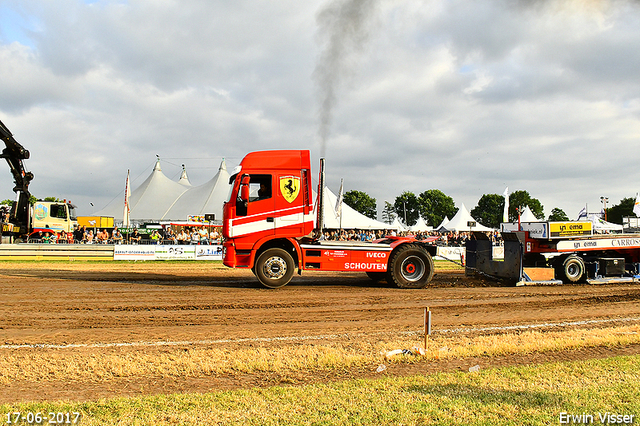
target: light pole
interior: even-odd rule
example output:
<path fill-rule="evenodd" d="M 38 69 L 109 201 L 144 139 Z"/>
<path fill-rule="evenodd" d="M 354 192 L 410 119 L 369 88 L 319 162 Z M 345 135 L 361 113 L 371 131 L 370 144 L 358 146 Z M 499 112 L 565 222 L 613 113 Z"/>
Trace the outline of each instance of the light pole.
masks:
<path fill-rule="evenodd" d="M 607 207 L 608 197 L 601 196 L 600 198 L 602 203 L 603 203 L 604 219 L 606 222 L 607 220 Z"/>
<path fill-rule="evenodd" d="M 406 209 L 406 203 L 407 202 L 403 201 L 404 211 L 404 225 L 407 226 Z"/>

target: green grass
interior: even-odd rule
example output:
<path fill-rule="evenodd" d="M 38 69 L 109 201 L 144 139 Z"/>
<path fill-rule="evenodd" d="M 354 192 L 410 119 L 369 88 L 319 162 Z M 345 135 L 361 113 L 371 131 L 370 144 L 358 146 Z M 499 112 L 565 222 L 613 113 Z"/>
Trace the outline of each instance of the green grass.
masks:
<path fill-rule="evenodd" d="M 594 415 L 594 423 L 599 423 L 598 412 L 635 415 L 635 425 L 640 421 L 640 355 L 606 359 L 482 370 L 476 373 L 461 372 L 424 375 L 401 378 L 384 377 L 374 380 L 351 380 L 333 383 L 292 387 L 278 387 L 198 394 L 182 394 L 113 399 L 78 403 L 31 403 L 0 406 L 0 413 L 6 423 L 6 414 L 12 412 L 82 412 L 82 425 L 114 424 L 131 425 L 161 424 L 316 425 L 519 425 L 539 425 L 558 424 L 561 412 L 577 415 L 585 413 Z"/>

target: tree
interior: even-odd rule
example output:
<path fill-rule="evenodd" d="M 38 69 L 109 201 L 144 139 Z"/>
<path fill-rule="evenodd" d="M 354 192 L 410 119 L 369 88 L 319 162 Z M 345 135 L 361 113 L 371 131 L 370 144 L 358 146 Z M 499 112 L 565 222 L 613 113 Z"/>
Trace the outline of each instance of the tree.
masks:
<path fill-rule="evenodd" d="M 509 195 L 509 221 L 516 221 L 518 217 L 517 209 L 522 210 L 527 205 L 535 217 L 540 220 L 544 218 L 544 214 L 543 207 L 539 200 L 531 197 L 527 191 L 523 190 L 518 190 Z"/>
<path fill-rule="evenodd" d="M 385 206 L 382 212 L 382 221 L 388 224 L 394 223 L 393 222 L 396 216 L 394 212 L 394 208 L 392 204 L 386 201 L 385 202 Z"/>
<path fill-rule="evenodd" d="M 499 228 L 503 218 L 504 204 L 504 196 L 497 194 L 484 194 L 480 199 L 477 206 L 470 211 L 471 216 L 483 225 L 492 228 Z"/>
<path fill-rule="evenodd" d="M 567 215 L 562 209 L 558 208 L 553 208 L 548 218 L 549 221 L 567 221 L 570 219 Z"/>
<path fill-rule="evenodd" d="M 613 207 L 606 209 L 607 221 L 614 223 L 621 224 L 623 223 L 623 217 L 634 217 L 633 209 L 635 201 L 635 198 L 623 198 L 618 205 L 614 205 Z"/>
<path fill-rule="evenodd" d="M 398 197 L 396 197 L 394 204 L 394 210 L 397 216 L 403 219 L 406 225 L 411 226 L 415 224 L 419 216 L 419 210 L 420 206 L 417 198 L 413 192 L 405 191 Z"/>
<path fill-rule="evenodd" d="M 344 203 L 360 213 L 372 219 L 376 219 L 377 214 L 377 210 L 376 199 L 371 197 L 364 192 L 359 191 L 355 190 L 352 190 L 345 193 L 343 197 Z"/>
<path fill-rule="evenodd" d="M 4 204 L 7 205 L 12 206 L 15 204 L 15 200 L 7 199 L 1 202 L 0 203 L 0 204 Z M 29 201 L 30 205 L 34 205 L 38 200 L 35 196 L 31 195 L 30 194 Z M 54 200 L 49 200 L 45 199 L 45 201 L 56 201 Z M 52 197 L 47 197 L 50 198 L 54 198 Z M 58 201 L 61 201 L 59 200 L 55 199 Z"/>
<path fill-rule="evenodd" d="M 454 216 L 457 212 L 453 198 L 449 197 L 439 190 L 431 189 L 421 193 L 418 198 L 420 214 L 426 221 L 428 225 L 437 226 L 442 222 L 445 216 L 450 218 Z"/>

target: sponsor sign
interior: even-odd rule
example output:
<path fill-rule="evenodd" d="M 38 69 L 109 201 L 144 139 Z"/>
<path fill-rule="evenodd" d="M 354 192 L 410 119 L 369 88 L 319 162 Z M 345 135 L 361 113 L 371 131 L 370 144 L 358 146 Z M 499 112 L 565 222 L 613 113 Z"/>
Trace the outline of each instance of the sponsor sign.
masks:
<path fill-rule="evenodd" d="M 561 241 L 557 243 L 557 250 L 560 251 L 589 250 L 615 249 L 635 249 L 640 248 L 640 238 L 632 238 L 604 238 L 579 240 Z"/>
<path fill-rule="evenodd" d="M 592 222 L 549 222 L 549 234 L 551 238 L 557 238 L 577 236 L 581 236 L 592 235 Z"/>
<path fill-rule="evenodd" d="M 195 259 L 195 246 L 187 245 L 155 245 L 155 260 L 191 260 Z"/>
<path fill-rule="evenodd" d="M 151 245 L 114 245 L 114 260 L 155 260 L 155 246 Z"/>
<path fill-rule="evenodd" d="M 549 224 L 546 222 L 521 222 L 520 227 L 522 231 L 529 231 L 529 238 L 544 239 L 549 239 L 549 233 L 548 229 Z M 501 223 L 501 232 L 515 232 L 519 230 L 517 223 Z"/>
<path fill-rule="evenodd" d="M 195 258 L 198 260 L 222 260 L 223 256 L 223 247 L 220 245 L 199 245 L 195 246 Z"/>

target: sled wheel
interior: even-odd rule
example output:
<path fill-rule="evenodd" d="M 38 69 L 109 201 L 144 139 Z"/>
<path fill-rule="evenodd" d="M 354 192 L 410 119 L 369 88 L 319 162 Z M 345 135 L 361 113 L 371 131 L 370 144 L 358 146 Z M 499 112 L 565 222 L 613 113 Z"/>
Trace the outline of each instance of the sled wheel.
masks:
<path fill-rule="evenodd" d="M 577 283 L 582 282 L 585 277 L 586 268 L 583 259 L 575 255 L 571 255 L 564 260 L 559 268 L 559 275 L 563 282 L 570 283 Z"/>
<path fill-rule="evenodd" d="M 366 272 L 367 276 L 373 281 L 377 283 L 381 282 L 386 280 L 387 274 L 386 272 Z"/>
<path fill-rule="evenodd" d="M 407 244 L 398 248 L 392 256 L 388 266 L 387 281 L 395 284 L 400 288 L 424 288 L 431 280 L 434 273 L 434 268 L 433 261 L 430 254 L 423 248 L 414 244 Z"/>
<path fill-rule="evenodd" d="M 254 267 L 254 273 L 262 285 L 269 288 L 279 288 L 289 283 L 293 276 L 294 272 L 294 261 L 291 255 L 285 250 L 278 248 L 271 248 L 262 253 L 258 258 Z"/>

